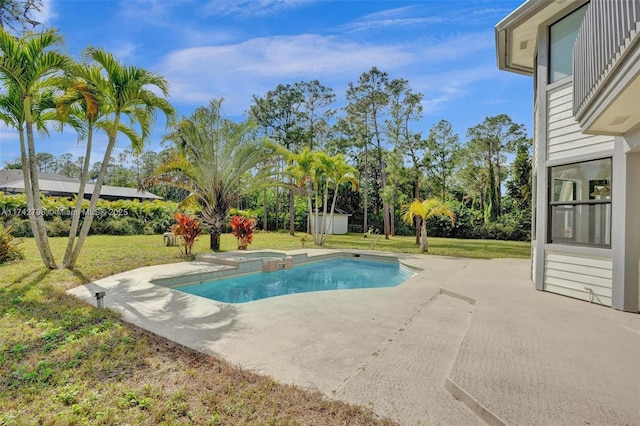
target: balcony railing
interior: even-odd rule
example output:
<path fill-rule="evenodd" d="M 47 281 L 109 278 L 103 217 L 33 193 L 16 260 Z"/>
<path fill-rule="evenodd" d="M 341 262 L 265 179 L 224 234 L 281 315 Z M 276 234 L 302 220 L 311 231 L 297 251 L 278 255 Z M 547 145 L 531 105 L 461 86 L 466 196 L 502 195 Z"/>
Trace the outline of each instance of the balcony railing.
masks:
<path fill-rule="evenodd" d="M 627 47 L 640 37 L 640 0 L 591 0 L 590 4 L 575 43 L 573 57 L 574 82 L 573 101 L 574 115 L 579 116 L 607 75 L 616 64 Z"/>

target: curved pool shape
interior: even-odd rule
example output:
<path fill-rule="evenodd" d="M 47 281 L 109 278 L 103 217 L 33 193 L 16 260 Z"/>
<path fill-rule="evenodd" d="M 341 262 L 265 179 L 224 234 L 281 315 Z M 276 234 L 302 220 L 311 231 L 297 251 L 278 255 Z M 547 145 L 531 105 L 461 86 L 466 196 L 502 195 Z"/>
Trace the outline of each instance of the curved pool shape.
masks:
<path fill-rule="evenodd" d="M 332 290 L 366 288 L 394 287 L 415 275 L 396 262 L 389 262 L 349 259 L 332 259 L 293 267 L 292 269 L 263 273 L 257 273 L 205 282 L 199 284 L 176 287 L 176 290 L 222 302 L 231 303 L 241 303 L 289 294 Z"/>

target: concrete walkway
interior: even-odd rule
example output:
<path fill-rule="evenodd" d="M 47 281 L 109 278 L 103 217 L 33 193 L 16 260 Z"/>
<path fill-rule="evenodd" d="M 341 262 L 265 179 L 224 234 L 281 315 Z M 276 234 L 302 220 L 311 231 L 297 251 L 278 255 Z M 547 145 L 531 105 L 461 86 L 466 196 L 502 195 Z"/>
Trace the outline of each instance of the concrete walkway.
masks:
<path fill-rule="evenodd" d="M 399 255 L 403 263 L 424 270 L 395 288 L 332 291 L 291 295 L 236 305 L 220 303 L 151 284 L 150 280 L 180 274 L 209 271 L 218 267 L 199 262 L 141 268 L 73 289 L 69 292 L 95 305 L 94 292 L 106 290 L 105 306 L 121 312 L 125 320 L 172 340 L 286 382 L 318 390 L 334 398 L 372 407 L 375 412 L 407 425 L 421 424 L 462 425 L 478 424 L 567 425 L 640 425 L 640 316 L 534 290 L 529 277 L 529 260 L 477 260 L 425 256 Z M 310 255 L 327 252 L 322 250 L 309 250 Z"/>

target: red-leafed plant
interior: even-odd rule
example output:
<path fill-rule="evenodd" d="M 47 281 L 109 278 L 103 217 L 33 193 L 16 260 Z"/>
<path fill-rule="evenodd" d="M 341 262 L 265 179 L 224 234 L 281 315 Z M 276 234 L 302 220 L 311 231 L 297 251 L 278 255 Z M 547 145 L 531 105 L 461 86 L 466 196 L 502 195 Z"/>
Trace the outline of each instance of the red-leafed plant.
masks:
<path fill-rule="evenodd" d="M 195 218 L 177 211 L 174 217 L 176 224 L 172 225 L 170 229 L 171 232 L 177 239 L 182 238 L 182 244 L 180 245 L 184 247 L 184 254 L 188 255 L 192 254 L 192 248 L 197 238 L 201 234 L 200 226 L 200 222 Z"/>
<path fill-rule="evenodd" d="M 233 215 L 230 220 L 230 226 L 232 230 L 232 234 L 237 238 L 238 242 L 238 250 L 242 250 L 246 249 L 249 244 L 251 244 L 253 237 L 253 232 L 255 228 L 256 223 L 255 219 L 237 215 Z"/>

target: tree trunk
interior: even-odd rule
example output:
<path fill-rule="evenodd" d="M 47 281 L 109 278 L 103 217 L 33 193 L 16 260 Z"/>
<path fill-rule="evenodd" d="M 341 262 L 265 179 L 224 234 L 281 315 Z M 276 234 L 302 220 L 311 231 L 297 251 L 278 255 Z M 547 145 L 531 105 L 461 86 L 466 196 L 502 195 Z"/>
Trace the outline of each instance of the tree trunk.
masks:
<path fill-rule="evenodd" d="M 365 154 L 364 177 L 364 211 L 363 232 L 366 233 L 368 232 L 368 173 L 368 151 L 366 141 L 365 142 Z"/>
<path fill-rule="evenodd" d="M 220 251 L 221 234 L 221 230 L 219 226 L 213 225 L 212 224 L 210 231 L 210 250 L 213 251 Z"/>
<path fill-rule="evenodd" d="M 392 204 L 390 207 L 390 232 L 391 236 L 395 236 L 395 206 Z"/>
<path fill-rule="evenodd" d="M 279 227 L 279 187 L 276 186 L 275 191 L 275 202 L 274 206 L 275 222 L 275 231 L 277 231 Z"/>
<path fill-rule="evenodd" d="M 84 158 L 83 169 L 81 173 L 81 177 L 75 207 L 72 213 L 72 221 L 69 233 L 69 236 L 62 265 L 63 268 L 67 267 L 67 264 L 72 255 L 78 229 L 86 185 L 88 178 L 92 141 L 93 127 L 91 121 L 88 128 L 86 152 Z"/>
<path fill-rule="evenodd" d="M 35 145 L 33 131 L 33 120 L 31 114 L 31 106 L 30 97 L 24 98 L 25 124 L 27 137 L 28 157 L 28 168 L 24 169 L 25 164 L 23 164 L 23 177 L 28 174 L 30 179 L 30 186 L 25 188 L 25 192 L 31 192 L 32 196 L 32 206 L 30 207 L 29 216 L 40 254 L 45 266 L 50 269 L 54 269 L 57 267 L 49 244 L 40 196 L 36 157 Z M 25 185 L 28 179 L 25 177 Z"/>
<path fill-rule="evenodd" d="M 295 236 L 295 201 L 294 190 L 290 188 L 289 195 L 289 215 L 290 213 L 289 222 L 289 232 L 291 236 Z"/>
<path fill-rule="evenodd" d="M 94 188 L 87 213 L 85 215 L 83 224 L 75 247 L 66 265 L 66 268 L 73 269 L 85 240 L 88 234 L 94 218 L 104 178 L 106 174 L 112 151 L 115 145 L 117 132 L 119 127 L 120 116 L 118 113 L 114 119 L 113 125 L 108 137 L 108 143 L 105 151 L 103 160 Z"/>
<path fill-rule="evenodd" d="M 31 174 L 29 168 L 29 163 L 27 158 L 24 137 L 24 133 L 20 130 L 20 142 L 21 160 L 25 190 L 27 201 L 27 206 L 28 212 L 35 212 L 34 201 L 34 195 L 31 189 Z M 37 232 L 38 225 L 35 214 L 28 214 L 29 220 L 37 247 L 43 263 L 48 267 L 48 262 L 41 236 L 39 232 Z"/>
<path fill-rule="evenodd" d="M 389 217 L 390 215 L 389 206 L 387 202 L 382 198 L 383 214 L 383 222 L 385 239 L 389 240 L 390 228 L 390 221 Z M 383 169 L 384 165 L 384 162 L 380 162 L 381 174 L 381 188 L 382 186 L 381 192 L 383 193 L 386 186 L 386 173 Z"/>
<path fill-rule="evenodd" d="M 268 207 L 267 198 L 267 188 L 264 188 L 263 191 L 263 230 L 266 231 L 268 230 L 268 218 L 267 205 Z"/>
<path fill-rule="evenodd" d="M 428 244 L 427 229 L 426 225 L 427 221 L 424 219 L 422 220 L 421 231 L 421 237 L 420 241 L 421 251 L 423 253 L 428 253 Z"/>
<path fill-rule="evenodd" d="M 415 244 L 418 245 L 420 244 L 421 228 L 421 219 L 418 215 L 415 218 L 415 233 L 416 237 Z M 414 182 L 414 199 L 417 200 L 419 199 L 419 170 L 416 166 L 415 173 L 416 171 Z"/>

